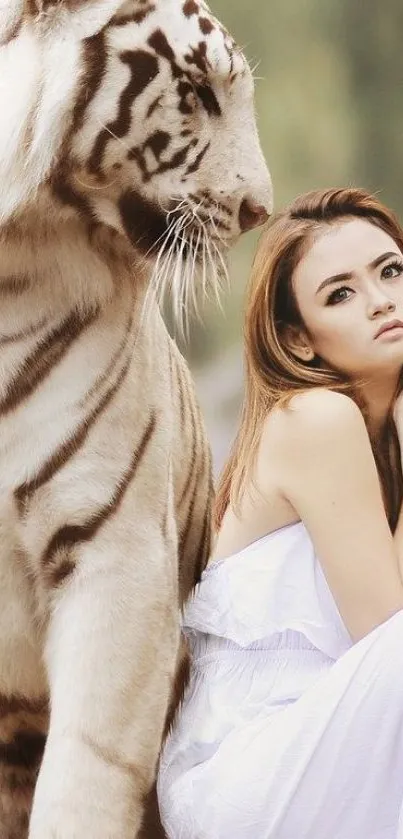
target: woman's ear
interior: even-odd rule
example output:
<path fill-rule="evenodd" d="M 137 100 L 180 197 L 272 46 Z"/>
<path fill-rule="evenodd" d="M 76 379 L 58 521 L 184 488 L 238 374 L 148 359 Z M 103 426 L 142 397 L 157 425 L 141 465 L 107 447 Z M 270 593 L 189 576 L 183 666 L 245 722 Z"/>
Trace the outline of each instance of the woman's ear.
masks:
<path fill-rule="evenodd" d="M 283 335 L 283 342 L 291 354 L 298 359 L 302 361 L 309 362 L 313 360 L 315 356 L 315 353 L 307 336 L 303 331 L 295 327 L 287 326 Z"/>

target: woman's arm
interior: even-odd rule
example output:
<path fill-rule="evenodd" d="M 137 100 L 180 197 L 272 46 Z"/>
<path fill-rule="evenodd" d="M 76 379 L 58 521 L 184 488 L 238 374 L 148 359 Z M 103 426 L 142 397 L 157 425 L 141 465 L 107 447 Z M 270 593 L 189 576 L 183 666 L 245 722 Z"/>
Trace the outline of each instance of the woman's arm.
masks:
<path fill-rule="evenodd" d="M 357 405 L 347 396 L 331 391 L 315 390 L 294 398 L 289 409 L 276 410 L 268 419 L 259 454 L 270 466 L 282 493 L 306 525 L 344 622 L 353 639 L 358 640 L 403 607 L 403 585 L 398 566 L 399 554 L 389 527 L 383 503 L 379 479 L 364 419 Z"/>
<path fill-rule="evenodd" d="M 398 556 L 398 563 L 401 577 L 403 581 L 403 504 L 402 504 L 396 528 L 393 536 Z M 398 397 L 395 403 L 393 413 L 393 417 L 395 424 L 401 452 L 401 457 L 403 461 L 403 391 Z M 403 462 L 402 464 L 402 471 L 403 469 Z"/>
<path fill-rule="evenodd" d="M 393 537 L 395 545 L 398 558 L 398 565 L 402 581 L 403 583 L 403 504 L 402 504 L 399 515 L 398 521 Z"/>

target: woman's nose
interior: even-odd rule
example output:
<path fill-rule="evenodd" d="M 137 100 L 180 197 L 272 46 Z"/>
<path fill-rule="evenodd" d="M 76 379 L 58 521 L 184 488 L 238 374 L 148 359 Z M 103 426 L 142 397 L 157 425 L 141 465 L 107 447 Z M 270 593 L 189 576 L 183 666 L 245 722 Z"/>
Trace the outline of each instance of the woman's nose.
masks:
<path fill-rule="evenodd" d="M 373 295 L 369 303 L 369 313 L 371 318 L 373 318 L 380 314 L 384 315 L 394 311 L 396 308 L 396 304 L 386 295 L 380 292 L 377 294 Z"/>

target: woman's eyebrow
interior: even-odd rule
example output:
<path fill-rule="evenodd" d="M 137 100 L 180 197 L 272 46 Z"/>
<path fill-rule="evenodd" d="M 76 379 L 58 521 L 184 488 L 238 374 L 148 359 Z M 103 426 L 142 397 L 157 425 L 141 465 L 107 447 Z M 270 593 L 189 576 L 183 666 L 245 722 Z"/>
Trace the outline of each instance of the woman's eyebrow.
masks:
<path fill-rule="evenodd" d="M 353 278 L 353 272 L 342 272 L 344 273 L 337 274 L 330 277 L 321 282 L 316 292 L 317 295 L 324 287 L 343 281 L 351 281 Z M 402 258 L 402 254 L 398 252 L 386 252 L 378 257 L 368 264 L 367 268 L 374 269 L 387 259 L 393 256 L 397 257 Z"/>

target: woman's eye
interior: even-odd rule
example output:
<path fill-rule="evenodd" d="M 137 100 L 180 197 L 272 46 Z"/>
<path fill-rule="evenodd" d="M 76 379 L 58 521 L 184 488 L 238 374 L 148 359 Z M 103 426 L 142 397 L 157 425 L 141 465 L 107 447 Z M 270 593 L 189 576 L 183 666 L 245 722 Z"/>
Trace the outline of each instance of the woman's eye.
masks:
<path fill-rule="evenodd" d="M 387 279 L 394 278 L 400 276 L 403 272 L 403 263 L 399 262 L 390 263 L 383 268 L 381 274 L 382 278 Z"/>
<path fill-rule="evenodd" d="M 326 301 L 326 305 L 334 305 L 345 300 L 347 300 L 352 290 L 347 287 L 341 287 L 337 289 L 330 294 Z"/>

